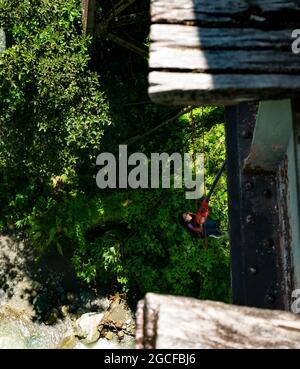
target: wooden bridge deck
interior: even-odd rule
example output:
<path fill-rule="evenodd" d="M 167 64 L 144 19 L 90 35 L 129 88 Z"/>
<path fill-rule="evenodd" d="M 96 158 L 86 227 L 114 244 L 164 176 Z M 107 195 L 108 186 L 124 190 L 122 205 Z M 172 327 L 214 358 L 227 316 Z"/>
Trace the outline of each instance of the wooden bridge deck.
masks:
<path fill-rule="evenodd" d="M 292 43 L 296 40 L 292 38 L 292 31 L 300 27 L 300 1 L 272 0 L 151 0 L 151 13 L 152 19 L 151 34 L 149 92 L 152 100 L 158 103 L 177 105 L 204 104 L 230 104 L 244 101 L 286 97 L 292 97 L 300 92 L 300 55 L 292 53 Z"/>

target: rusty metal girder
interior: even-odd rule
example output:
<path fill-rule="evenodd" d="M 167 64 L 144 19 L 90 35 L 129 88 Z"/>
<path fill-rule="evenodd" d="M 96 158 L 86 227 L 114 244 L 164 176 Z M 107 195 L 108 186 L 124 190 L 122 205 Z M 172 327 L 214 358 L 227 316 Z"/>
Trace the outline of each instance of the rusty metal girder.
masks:
<path fill-rule="evenodd" d="M 286 305 L 285 300 L 286 294 L 284 288 L 280 247 L 279 220 L 279 211 L 277 199 L 277 179 L 276 175 L 261 171 L 257 173 L 251 171 L 243 170 L 245 158 L 249 155 L 257 114 L 257 103 L 244 103 L 237 106 L 226 108 L 226 125 L 227 155 L 228 163 L 227 167 L 231 248 L 232 272 L 232 291 L 234 304 L 273 309 L 284 309 Z"/>

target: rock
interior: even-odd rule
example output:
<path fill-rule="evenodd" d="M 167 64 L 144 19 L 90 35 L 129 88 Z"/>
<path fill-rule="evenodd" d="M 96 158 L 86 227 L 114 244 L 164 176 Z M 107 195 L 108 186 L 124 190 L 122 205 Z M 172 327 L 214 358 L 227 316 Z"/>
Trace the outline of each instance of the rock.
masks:
<path fill-rule="evenodd" d="M 106 339 L 108 340 L 112 340 L 113 336 L 113 333 L 111 332 L 107 332 L 105 336 Z"/>
<path fill-rule="evenodd" d="M 68 315 L 69 311 L 69 307 L 66 305 L 64 305 L 60 307 L 61 314 L 65 317 Z"/>
<path fill-rule="evenodd" d="M 123 331 L 119 331 L 117 335 L 119 339 L 120 340 L 124 339 L 125 334 L 124 333 Z"/>
<path fill-rule="evenodd" d="M 30 295 L 32 298 L 33 298 L 37 297 L 38 293 L 36 290 L 29 290 L 31 291 L 27 291 Z"/>
<path fill-rule="evenodd" d="M 59 317 L 59 313 L 57 309 L 53 308 L 55 309 L 53 309 L 48 313 L 47 314 L 45 318 L 45 324 L 48 325 L 54 325 L 57 321 Z"/>
<path fill-rule="evenodd" d="M 58 349 L 72 349 L 74 348 L 76 344 L 76 340 L 75 336 L 72 335 L 72 336 L 65 337 L 60 343 L 58 346 Z"/>
<path fill-rule="evenodd" d="M 122 299 L 117 299 L 112 302 L 109 308 L 105 313 L 102 322 L 103 327 L 108 326 L 110 327 L 113 326 L 118 330 L 126 330 L 126 333 L 134 335 L 135 334 L 134 325 L 134 320 L 132 314 L 125 301 L 121 300 Z"/>
<path fill-rule="evenodd" d="M 121 321 L 117 321 L 115 324 L 115 327 L 118 329 L 122 329 L 123 323 Z"/>
<path fill-rule="evenodd" d="M 136 325 L 133 323 L 129 325 L 127 325 L 126 332 L 131 335 L 134 336 L 136 331 Z"/>
<path fill-rule="evenodd" d="M 83 315 L 76 321 L 76 335 L 84 340 L 85 343 L 93 343 L 97 341 L 99 339 L 100 335 L 98 328 L 103 317 L 103 314 L 88 313 Z"/>
<path fill-rule="evenodd" d="M 108 321 L 112 321 L 118 324 L 119 324 L 121 328 L 126 321 L 131 322 L 132 318 L 131 313 L 125 301 L 119 300 L 112 302 L 109 308 L 105 314 L 105 315 L 104 319 Z"/>
<path fill-rule="evenodd" d="M 102 328 L 101 324 L 99 329 L 100 335 L 101 337 L 105 337 L 108 331 L 106 328 Z"/>

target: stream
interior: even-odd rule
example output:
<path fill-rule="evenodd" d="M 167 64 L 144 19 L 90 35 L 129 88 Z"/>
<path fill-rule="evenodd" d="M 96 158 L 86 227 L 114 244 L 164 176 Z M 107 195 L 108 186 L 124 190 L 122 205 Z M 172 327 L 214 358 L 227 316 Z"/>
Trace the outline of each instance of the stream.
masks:
<path fill-rule="evenodd" d="M 134 348 L 135 343 L 131 337 L 127 337 L 120 343 L 117 338 L 115 338 L 109 341 L 105 338 L 99 339 L 95 344 L 87 344 L 83 343 L 73 335 L 72 321 L 68 320 L 61 321 L 53 326 L 48 326 L 44 324 L 37 324 L 30 321 L 25 321 L 1 314 L 0 317 L 0 349 L 82 349 L 121 349 Z"/>
<path fill-rule="evenodd" d="M 22 236 L 0 236 L 0 349 L 122 349 L 135 347 L 135 328 L 134 315 L 124 301 L 118 297 L 111 300 L 100 294 L 97 290 L 80 285 L 76 279 L 67 259 L 59 256 L 48 257 L 43 263 L 37 264 L 34 258 L 32 247 L 22 240 Z M 81 318 L 85 318 L 83 323 L 79 323 Z M 83 324 L 83 331 L 79 325 Z"/>

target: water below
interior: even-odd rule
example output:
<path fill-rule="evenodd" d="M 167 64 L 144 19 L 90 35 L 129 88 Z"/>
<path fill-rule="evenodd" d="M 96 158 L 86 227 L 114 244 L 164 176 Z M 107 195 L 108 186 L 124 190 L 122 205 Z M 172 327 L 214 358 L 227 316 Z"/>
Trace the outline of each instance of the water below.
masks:
<path fill-rule="evenodd" d="M 48 326 L 42 323 L 37 323 L 29 321 L 22 321 L 22 319 L 14 319 L 0 314 L 0 349 L 83 349 L 126 349 L 135 347 L 135 341 L 133 337 L 127 336 L 120 343 L 116 337 L 115 337 L 110 341 L 104 338 L 100 339 L 94 344 L 86 345 L 74 337 L 71 320 L 66 319 L 53 326 Z"/>
<path fill-rule="evenodd" d="M 59 323 L 54 326 L 47 326 L 43 323 L 41 324 L 29 322 L 23 322 L 20 320 L 11 319 L 7 317 L 0 317 L 0 349 L 19 349 L 42 348 L 48 349 L 53 348 L 58 348 L 60 343 L 68 333 L 68 326 L 64 323 Z"/>
<path fill-rule="evenodd" d="M 96 295 L 87 290 L 79 292 L 72 297 L 76 299 L 78 305 L 76 314 L 66 314 L 65 319 L 58 319 L 56 324 L 52 325 L 47 325 L 40 321 L 48 321 L 42 319 L 26 292 L 30 290 L 36 293 L 40 291 L 34 286 L 46 286 L 50 292 L 49 281 L 47 280 L 43 283 L 32 278 L 36 267 L 36 264 L 28 264 L 26 256 L 32 248 L 10 237 L 0 237 L 0 349 L 60 349 L 64 348 L 73 349 L 117 349 L 134 348 L 135 344 L 135 338 L 127 334 L 121 342 L 112 331 L 112 339 L 101 338 L 94 344 L 86 345 L 75 336 L 75 324 L 76 316 L 82 316 L 79 310 L 96 304 L 99 313 L 105 312 L 109 306 L 109 302 L 106 298 Z M 49 275 L 57 275 L 50 271 Z M 13 269 L 15 273 L 10 275 Z M 12 291 L 9 297 L 8 291 Z M 39 320 L 33 320 L 37 316 Z M 127 320 L 127 315 L 123 312 Z M 45 275 L 48 277 L 48 271 Z"/>

